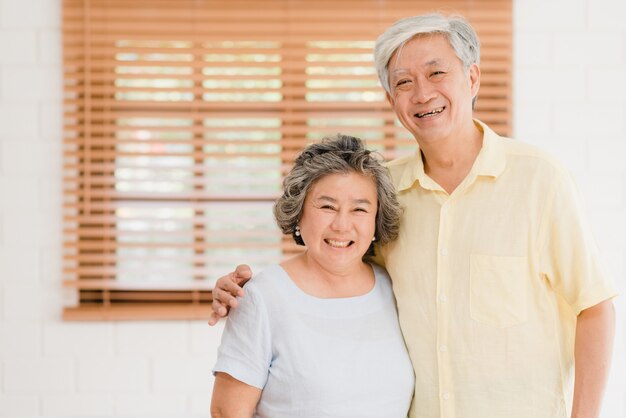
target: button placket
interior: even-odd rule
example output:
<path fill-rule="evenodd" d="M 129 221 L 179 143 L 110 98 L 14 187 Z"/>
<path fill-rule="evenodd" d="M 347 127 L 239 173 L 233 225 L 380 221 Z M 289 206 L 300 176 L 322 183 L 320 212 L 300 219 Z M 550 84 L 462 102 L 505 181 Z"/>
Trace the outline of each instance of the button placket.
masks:
<path fill-rule="evenodd" d="M 448 341 L 448 328 L 449 307 L 447 295 L 449 287 L 448 282 L 451 280 L 449 276 L 450 272 L 450 252 L 448 236 L 450 217 L 450 212 L 449 210 L 450 198 L 442 206 L 440 212 L 440 216 L 438 240 L 437 263 L 437 343 L 436 347 L 437 351 L 439 383 L 439 387 L 441 399 L 440 408 L 440 416 L 444 418 L 450 413 L 448 400 L 451 398 L 450 386 L 452 383 L 450 375 L 449 350 Z"/>

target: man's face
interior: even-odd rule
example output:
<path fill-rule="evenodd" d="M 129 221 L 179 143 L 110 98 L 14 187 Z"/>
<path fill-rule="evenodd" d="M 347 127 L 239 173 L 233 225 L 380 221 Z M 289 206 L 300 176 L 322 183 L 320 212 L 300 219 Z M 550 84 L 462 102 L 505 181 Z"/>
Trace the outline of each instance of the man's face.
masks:
<path fill-rule="evenodd" d="M 422 147 L 447 139 L 452 139 L 463 134 L 473 126 L 472 117 L 472 99 L 479 89 L 480 70 L 475 63 L 466 71 L 445 36 L 436 34 L 419 36 L 409 41 L 391 57 L 389 64 L 389 74 L 391 95 L 387 97 L 394 111 L 405 128 L 411 132 Z"/>

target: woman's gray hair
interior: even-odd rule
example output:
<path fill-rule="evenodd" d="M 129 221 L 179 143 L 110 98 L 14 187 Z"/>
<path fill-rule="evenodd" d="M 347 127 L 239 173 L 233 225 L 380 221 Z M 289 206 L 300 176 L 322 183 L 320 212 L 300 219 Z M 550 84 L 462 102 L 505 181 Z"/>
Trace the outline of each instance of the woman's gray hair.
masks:
<path fill-rule="evenodd" d="M 283 194 L 274 204 L 274 215 L 277 223 L 284 234 L 292 235 L 298 245 L 305 245 L 301 237 L 295 235 L 295 229 L 301 217 L 305 199 L 308 192 L 313 184 L 326 175 L 342 173 L 358 173 L 372 178 L 377 186 L 377 206 L 375 234 L 376 241 L 382 245 L 394 240 L 398 234 L 401 209 L 395 194 L 395 189 L 387 168 L 381 164 L 382 158 L 379 154 L 370 151 L 366 149 L 362 140 L 358 138 L 337 133 L 335 137 L 325 138 L 320 142 L 307 146 L 297 158 L 293 167 L 283 181 Z M 371 245 L 367 255 L 373 254 Z"/>
<path fill-rule="evenodd" d="M 401 48 L 409 41 L 419 35 L 432 34 L 440 34 L 444 35 L 467 70 L 471 65 L 480 63 L 480 46 L 477 34 L 467 20 L 460 16 L 446 16 L 436 13 L 405 18 L 396 22 L 381 35 L 377 39 L 374 51 L 375 64 L 380 82 L 385 90 L 392 96 L 388 68 L 389 62 L 394 53 Z"/>

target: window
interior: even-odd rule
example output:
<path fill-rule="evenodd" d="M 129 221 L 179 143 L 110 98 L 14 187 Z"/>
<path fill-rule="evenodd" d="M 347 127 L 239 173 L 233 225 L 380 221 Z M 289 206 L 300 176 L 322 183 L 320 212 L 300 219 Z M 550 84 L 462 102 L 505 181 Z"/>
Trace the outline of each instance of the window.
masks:
<path fill-rule="evenodd" d="M 370 147 L 391 158 L 413 150 L 413 139 L 403 130 L 388 107 L 374 70 L 372 52 L 376 37 L 395 19 L 432 10 L 455 11 L 468 17 L 478 29 L 482 44 L 482 83 L 476 115 L 504 135 L 510 131 L 511 101 L 511 1 L 489 0 L 458 1 L 348 0 L 342 2 L 322 0 L 225 1 L 175 0 L 65 0 L 63 12 L 65 95 L 64 285 L 76 289 L 76 302 L 65 309 L 64 316 L 68 320 L 113 319 L 205 318 L 209 312 L 213 281 L 242 261 L 258 270 L 300 249 L 288 238 L 281 235 L 274 223 L 271 208 L 281 189 L 281 180 L 296 155 L 308 143 L 338 132 L 364 137 Z"/>

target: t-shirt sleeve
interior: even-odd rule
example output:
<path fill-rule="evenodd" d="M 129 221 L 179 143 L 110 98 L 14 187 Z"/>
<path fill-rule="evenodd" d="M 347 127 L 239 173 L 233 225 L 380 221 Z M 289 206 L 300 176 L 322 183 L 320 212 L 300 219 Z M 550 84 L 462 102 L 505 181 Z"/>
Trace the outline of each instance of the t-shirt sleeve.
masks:
<path fill-rule="evenodd" d="M 593 306 L 617 295 L 617 291 L 609 275 L 600 259 L 599 252 L 591 232 L 590 225 L 585 215 L 579 192 L 571 177 L 568 173 L 562 173 L 556 180 L 553 195 L 548 197 L 548 208 L 544 221 L 545 240 L 541 254 L 541 269 L 554 290 L 565 299 L 577 316 L 583 310 Z"/>
<path fill-rule="evenodd" d="M 250 281 L 245 288 L 246 293 L 244 297 L 238 298 L 238 306 L 230 311 L 218 350 L 218 358 L 212 373 L 223 372 L 242 382 L 263 390 L 266 383 L 272 356 L 269 324 L 267 311 L 260 290 Z"/>

